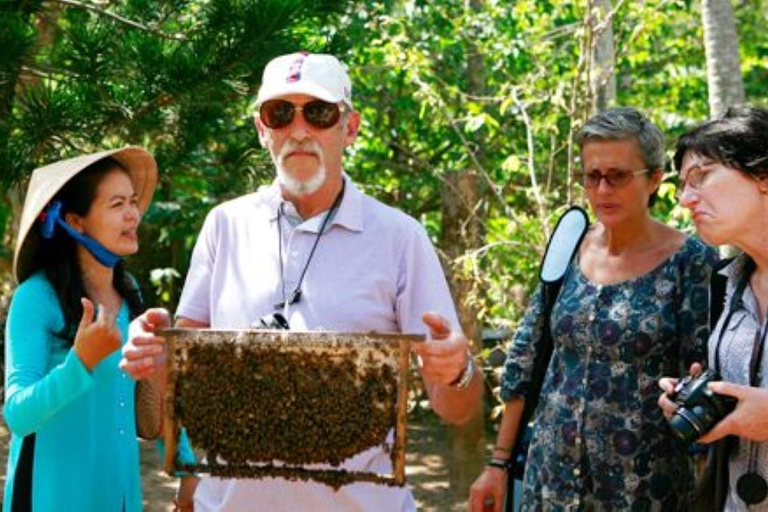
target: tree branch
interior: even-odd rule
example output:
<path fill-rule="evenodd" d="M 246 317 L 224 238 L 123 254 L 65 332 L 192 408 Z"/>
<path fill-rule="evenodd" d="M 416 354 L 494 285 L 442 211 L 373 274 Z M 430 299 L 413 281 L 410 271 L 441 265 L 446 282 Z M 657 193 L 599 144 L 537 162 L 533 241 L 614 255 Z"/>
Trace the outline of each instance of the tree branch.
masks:
<path fill-rule="evenodd" d="M 64 76 L 70 78 L 79 78 L 81 76 L 71 71 L 58 68 L 54 68 L 35 63 L 34 65 L 24 64 L 21 67 L 22 74 L 30 75 L 35 77 L 53 79 Z"/>
<path fill-rule="evenodd" d="M 187 39 L 183 35 L 179 34 L 172 35 L 155 28 L 150 27 L 105 10 L 95 5 L 81 2 L 74 0 L 53 0 L 54 2 L 73 7 L 90 11 L 102 16 L 112 19 L 112 20 L 130 27 L 157 35 L 165 39 L 176 40 L 183 40 Z"/>
<path fill-rule="evenodd" d="M 546 222 L 546 211 L 543 199 L 537 179 L 534 159 L 535 149 L 532 124 L 527 112 L 526 107 L 520 100 L 518 96 L 518 92 L 515 87 L 512 91 L 512 99 L 519 109 L 525 126 L 528 155 L 528 159 L 527 166 L 535 199 L 539 208 L 541 221 L 546 233 L 547 240 L 550 236 L 548 225 Z"/>

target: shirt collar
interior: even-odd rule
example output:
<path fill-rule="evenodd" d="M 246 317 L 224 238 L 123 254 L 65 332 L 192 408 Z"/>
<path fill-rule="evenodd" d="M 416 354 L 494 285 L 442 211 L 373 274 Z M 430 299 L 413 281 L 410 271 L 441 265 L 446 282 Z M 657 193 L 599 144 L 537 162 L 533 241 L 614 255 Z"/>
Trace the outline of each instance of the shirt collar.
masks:
<path fill-rule="evenodd" d="M 364 228 L 362 213 L 363 194 L 344 172 L 345 187 L 343 197 L 336 213 L 329 222 L 329 226 L 334 225 L 342 226 L 352 231 L 362 232 Z M 276 221 L 278 216 L 278 209 L 282 203 L 286 202 L 282 197 L 278 181 L 275 179 L 266 192 L 266 201 L 269 209 L 268 213 L 270 221 Z M 305 230 L 317 232 L 327 212 L 322 212 L 311 219 L 306 219 L 301 225 Z"/>
<path fill-rule="evenodd" d="M 737 256 L 727 265 L 719 270 L 718 274 L 722 275 L 728 278 L 729 284 L 733 284 L 734 287 L 737 284 L 743 273 L 746 265 L 749 260 L 749 256 L 743 252 Z"/>
<path fill-rule="evenodd" d="M 364 194 L 359 189 L 345 173 L 342 178 L 345 180 L 345 192 L 336 215 L 330 223 L 342 226 L 352 231 L 362 232 L 364 228 L 362 209 L 363 198 Z"/>

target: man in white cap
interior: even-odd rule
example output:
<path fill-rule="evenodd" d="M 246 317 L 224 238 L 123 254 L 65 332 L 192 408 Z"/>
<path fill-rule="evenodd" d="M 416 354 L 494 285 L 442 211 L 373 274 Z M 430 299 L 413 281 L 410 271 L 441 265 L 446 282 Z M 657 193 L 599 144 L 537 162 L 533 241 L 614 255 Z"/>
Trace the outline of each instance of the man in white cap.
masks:
<path fill-rule="evenodd" d="M 342 170 L 343 150 L 356 140 L 361 115 L 353 109 L 351 84 L 344 66 L 332 55 L 297 53 L 276 57 L 266 66 L 256 102 L 255 122 L 261 144 L 269 151 L 277 171 L 277 180 L 270 186 L 218 206 L 208 215 L 196 245 L 176 316 L 177 327 L 247 328 L 276 322 L 297 331 L 324 330 L 347 332 L 397 332 L 428 335 L 428 341 L 416 347 L 420 368 L 433 409 L 446 421 L 459 424 L 468 420 L 480 404 L 482 379 L 469 353 L 439 261 L 423 227 L 412 218 L 363 194 Z M 320 483 L 278 479 L 226 479 L 186 477 L 179 496 L 183 510 L 193 493 L 196 511 L 412 511 L 416 509 L 409 489 L 356 482 L 336 490 Z M 133 340 L 123 352 L 122 366 L 137 379 L 152 374 L 162 339 L 151 334 L 155 328 L 169 325 L 167 313 L 154 311 L 136 321 Z M 375 447 L 345 461 L 344 470 L 392 473 L 390 455 Z"/>

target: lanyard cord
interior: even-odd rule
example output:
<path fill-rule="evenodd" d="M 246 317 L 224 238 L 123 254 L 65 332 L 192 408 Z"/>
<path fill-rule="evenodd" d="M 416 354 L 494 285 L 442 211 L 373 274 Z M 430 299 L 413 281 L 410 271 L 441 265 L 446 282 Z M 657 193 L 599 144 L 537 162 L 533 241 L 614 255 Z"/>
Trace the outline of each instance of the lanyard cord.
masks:
<path fill-rule="evenodd" d="M 325 217 L 315 238 L 314 243 L 303 269 L 295 289 L 286 301 L 286 296 L 284 274 L 282 248 L 282 231 L 281 224 L 282 202 L 278 209 L 277 215 L 278 231 L 279 261 L 282 292 L 282 302 L 278 303 L 274 305 L 275 309 L 287 309 L 287 305 L 292 305 L 298 302 L 301 298 L 301 286 L 305 275 L 311 262 L 321 236 L 335 211 L 339 207 L 345 188 L 345 181 L 342 181 L 342 186 L 331 207 Z"/>
<path fill-rule="evenodd" d="M 724 334 L 727 330 L 733 315 L 738 309 L 742 307 L 742 297 L 752 273 L 755 269 L 755 263 L 750 258 L 745 265 L 742 276 L 732 297 L 728 313 L 719 334 L 715 350 L 715 370 L 721 375 L 721 366 L 720 349 Z M 758 377 L 765 345 L 766 335 L 768 332 L 768 322 L 765 329 L 764 327 L 761 334 L 761 326 L 759 326 L 754 341 L 750 360 L 749 371 L 749 378 L 750 386 L 759 387 Z"/>

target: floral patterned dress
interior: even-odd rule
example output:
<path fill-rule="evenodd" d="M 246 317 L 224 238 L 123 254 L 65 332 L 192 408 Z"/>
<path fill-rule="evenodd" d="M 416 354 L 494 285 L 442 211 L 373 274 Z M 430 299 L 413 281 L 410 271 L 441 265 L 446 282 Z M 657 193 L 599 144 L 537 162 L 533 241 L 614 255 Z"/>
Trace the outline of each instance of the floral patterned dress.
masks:
<path fill-rule="evenodd" d="M 694 476 L 686 447 L 673 436 L 657 404 L 660 376 L 687 375 L 690 363 L 705 361 L 708 333 L 708 281 L 717 253 L 696 239 L 688 238 L 682 248 L 649 273 L 635 279 L 608 285 L 595 285 L 581 271 L 577 260 L 572 263 L 550 317 L 554 348 L 543 386 L 524 479 L 521 511 L 588 511 L 685 511 Z M 542 295 L 539 287 L 510 347 L 502 381 L 502 397 L 505 401 L 528 392 L 535 353 L 539 345 L 542 326 Z"/>

